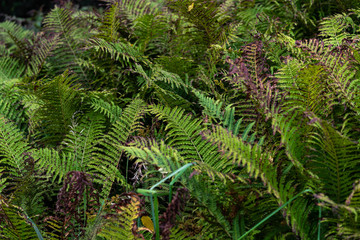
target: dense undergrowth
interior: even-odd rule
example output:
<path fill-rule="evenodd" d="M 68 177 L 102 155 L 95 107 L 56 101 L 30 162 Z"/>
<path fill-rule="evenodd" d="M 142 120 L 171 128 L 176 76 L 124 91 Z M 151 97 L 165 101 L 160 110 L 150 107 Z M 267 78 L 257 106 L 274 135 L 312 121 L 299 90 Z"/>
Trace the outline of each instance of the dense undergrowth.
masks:
<path fill-rule="evenodd" d="M 360 59 L 359 44 L 360 10 L 354 1 L 259 0 L 255 1 L 166 0 L 162 1 L 128 0 L 106 0 L 107 8 L 97 10 L 78 10 L 69 3 L 56 7 L 46 14 L 39 31 L 28 30 L 8 20 L 0 24 L 0 238 L 7 239 L 239 239 L 313 239 L 360 239 L 360 88 L 359 73 Z M 248 233 L 251 228 L 280 207 L 284 206 L 270 218 Z"/>

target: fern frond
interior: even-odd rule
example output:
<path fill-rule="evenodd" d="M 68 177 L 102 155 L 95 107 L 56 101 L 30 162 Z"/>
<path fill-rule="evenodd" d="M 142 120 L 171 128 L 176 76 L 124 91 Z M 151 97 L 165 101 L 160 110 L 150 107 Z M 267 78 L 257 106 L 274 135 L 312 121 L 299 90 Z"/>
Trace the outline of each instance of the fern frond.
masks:
<path fill-rule="evenodd" d="M 16 50 L 23 51 L 25 47 L 24 44 L 23 40 L 31 38 L 33 34 L 32 31 L 24 29 L 23 27 L 10 21 L 0 22 L 0 42 L 6 46 L 9 50 L 9 51 L 13 52 Z"/>
<path fill-rule="evenodd" d="M 0 200 L 0 236 L 2 239 L 6 239 L 10 240 L 15 239 L 22 239 L 37 240 L 38 237 L 34 229 L 31 225 L 27 220 L 23 213 L 23 210 L 17 206 L 11 204 L 6 202 L 6 199 L 2 198 Z"/>
<path fill-rule="evenodd" d="M 150 89 L 157 99 L 166 104 L 170 106 L 188 106 L 190 105 L 189 101 L 182 96 L 187 93 L 188 86 L 184 84 L 181 78 L 176 74 L 163 70 L 161 66 L 157 65 L 151 67 L 150 71 L 146 72 L 143 67 L 139 64 L 135 64 L 135 72 L 141 75 L 140 81 L 142 86 L 140 90 L 142 95 L 147 93 Z"/>
<path fill-rule="evenodd" d="M 128 199 L 121 199 L 121 196 L 117 196 L 112 198 L 109 202 L 107 206 L 105 206 L 105 210 L 112 209 L 116 211 L 107 217 L 105 215 L 102 221 L 102 226 L 97 235 L 98 236 L 108 240 L 139 239 L 143 239 L 140 234 L 137 233 L 136 220 L 140 215 L 140 210 L 141 205 L 139 196 L 135 194 L 127 194 Z"/>
<path fill-rule="evenodd" d="M 231 131 L 235 134 L 233 135 L 239 135 L 242 119 L 236 120 L 235 117 L 235 108 L 230 105 L 226 106 L 223 110 L 222 104 L 223 106 L 223 102 L 218 101 L 220 100 L 215 101 L 215 100 L 209 97 L 207 97 L 203 94 L 197 91 L 193 91 L 198 98 L 199 98 L 199 102 L 202 107 L 204 107 L 204 113 L 210 117 L 211 118 L 216 118 L 215 123 L 217 123 L 221 124 L 230 131 Z"/>
<path fill-rule="evenodd" d="M 286 176 L 281 176 L 279 182 L 276 172 L 276 166 L 273 162 L 273 158 L 271 152 L 263 151 L 259 145 L 246 143 L 223 128 L 218 126 L 214 128 L 211 133 L 206 133 L 205 136 L 209 141 L 219 145 L 221 151 L 224 151 L 227 157 L 233 160 L 234 163 L 244 166 L 249 174 L 255 178 L 259 177 L 265 184 L 269 192 L 273 194 L 279 203 L 283 204 L 296 195 L 293 181 L 286 180 Z M 288 224 L 290 225 L 299 231 L 299 235 L 307 239 L 315 233 L 316 228 L 308 225 L 308 213 L 310 213 L 314 207 L 313 203 L 308 198 L 300 198 L 292 203 L 286 210 L 286 214 L 290 219 L 287 218 Z M 302 208 L 301 212 L 297 211 Z"/>
<path fill-rule="evenodd" d="M 110 55 L 110 58 L 121 63 L 123 67 L 124 66 L 130 66 L 134 63 L 132 62 L 137 62 L 146 61 L 137 49 L 127 42 L 118 42 L 114 43 L 108 42 L 106 40 L 98 38 L 94 38 L 90 40 L 89 41 L 89 42 L 94 50 L 95 50 L 97 56 L 101 58 L 104 58 L 107 54 Z"/>
<path fill-rule="evenodd" d="M 294 69 L 289 71 L 296 71 L 291 74 L 296 74 L 296 76 L 292 76 L 290 75 L 285 78 L 283 69 L 278 73 L 283 75 L 279 80 L 279 86 L 286 92 L 285 100 L 282 106 L 282 110 L 291 112 L 296 111 L 304 112 L 308 113 L 311 112 L 320 117 L 327 117 L 331 111 L 332 107 L 335 103 L 334 96 L 328 91 L 326 83 L 326 77 L 327 75 L 323 67 L 308 65 L 304 68 L 300 70 L 299 65 Z M 296 63 L 292 63 L 292 66 L 296 65 Z"/>
<path fill-rule="evenodd" d="M 355 24 L 351 17 L 350 18 L 347 14 L 343 13 L 344 14 L 337 14 L 333 16 L 325 18 L 321 21 L 319 29 L 320 33 L 320 36 L 325 37 L 324 42 L 327 46 L 333 45 L 333 47 L 337 47 L 341 45 L 344 39 L 350 38 L 351 35 L 345 31 L 347 30 L 351 27 L 355 29 Z"/>
<path fill-rule="evenodd" d="M 208 47 L 212 44 L 219 44 L 221 45 L 226 42 L 227 38 L 226 34 L 229 29 L 228 19 L 224 13 L 219 10 L 219 7 L 216 2 L 207 1 L 203 0 L 194 2 L 190 0 L 183 0 L 179 1 L 169 1 L 169 8 L 178 11 L 179 15 L 183 16 L 191 23 L 204 35 L 203 40 Z M 189 6 L 192 5 L 193 7 L 189 12 Z"/>
<path fill-rule="evenodd" d="M 86 29 L 82 29 L 76 21 L 76 19 L 72 17 L 72 14 L 70 10 L 62 8 L 56 7 L 44 18 L 44 27 L 47 32 L 59 35 L 59 41 L 56 48 L 53 53 L 53 62 L 52 66 L 57 74 L 61 73 L 70 68 L 73 71 L 79 75 L 80 79 L 84 81 L 87 80 L 87 75 L 84 69 L 81 64 L 83 57 L 83 52 L 84 43 L 79 40 L 80 38 L 87 39 L 88 37 L 85 33 L 89 34 Z M 85 84 L 89 84 L 86 81 Z"/>
<path fill-rule="evenodd" d="M 43 148 L 42 149 L 34 150 L 32 151 L 32 155 L 35 159 L 36 169 L 39 169 L 40 173 L 42 173 L 46 176 L 50 177 L 52 182 L 56 182 L 60 184 L 63 180 L 68 172 L 75 170 L 76 166 L 74 166 L 74 154 L 69 152 L 70 153 L 59 153 L 56 149 Z"/>
<path fill-rule="evenodd" d="M 24 154 L 30 151 L 30 146 L 24 141 L 24 137 L 20 131 L 7 119 L 2 116 L 0 118 L 0 157 L 1 155 L 0 164 L 0 168 L 4 174 L 6 173 L 8 180 L 4 185 L 16 185 L 16 182 L 25 176 L 26 171 L 26 167 L 24 161 Z"/>
<path fill-rule="evenodd" d="M 358 169 L 358 165 L 360 158 L 360 152 L 356 144 L 340 134 L 324 121 L 319 121 L 314 124 L 318 128 L 319 132 L 313 134 L 313 135 L 309 141 L 313 148 L 312 159 L 313 159 L 311 164 L 314 173 L 318 175 L 324 185 L 324 193 L 337 203 L 341 204 L 345 202 L 345 201 L 352 191 L 354 181 L 360 178 L 360 173 Z"/>
<path fill-rule="evenodd" d="M 72 126 L 70 131 L 63 141 L 62 144 L 64 148 L 62 152 L 65 153 L 69 152 L 73 154 L 74 158 L 71 162 L 72 162 L 72 170 L 84 172 L 89 173 L 89 165 L 94 157 L 96 151 L 104 132 L 104 118 L 100 117 L 85 115 L 80 123 Z"/>
<path fill-rule="evenodd" d="M 329 238 L 342 238 L 355 239 L 359 238 L 360 234 L 360 226 L 358 217 L 360 213 L 359 205 L 355 206 L 354 205 L 342 204 L 336 203 L 327 196 L 321 193 L 314 196 L 320 200 L 320 205 L 326 209 L 332 210 L 333 209 L 337 209 L 337 210 L 333 217 L 327 217 L 323 220 L 331 226 L 327 229 L 326 236 Z M 356 191 L 356 184 L 353 189 Z"/>
<path fill-rule="evenodd" d="M 122 14 L 124 14 L 130 21 L 134 21 L 137 18 L 143 16 L 147 14 L 151 14 L 155 15 L 158 10 L 157 4 L 155 3 L 142 0 L 127 0 L 123 1 L 119 0 L 105 0 L 105 2 L 107 2 L 111 4 L 118 4 L 119 7 Z"/>
<path fill-rule="evenodd" d="M 216 163 L 219 158 L 219 154 L 213 154 L 218 151 L 216 150 L 216 146 L 212 146 L 212 145 L 203 141 L 200 132 L 205 129 L 200 125 L 202 125 L 201 120 L 197 119 L 193 119 L 190 115 L 184 115 L 185 109 L 176 108 L 170 109 L 172 108 L 155 105 L 150 105 L 150 111 L 154 114 L 160 119 L 164 119 L 168 123 L 165 130 L 168 130 L 167 139 L 169 146 L 172 146 L 180 151 L 181 155 L 185 158 L 187 162 L 197 161 L 211 163 Z"/>
<path fill-rule="evenodd" d="M 133 25 L 134 32 L 133 33 L 137 38 L 135 43 L 143 53 L 151 51 L 152 54 L 161 54 L 166 51 L 166 44 L 170 39 L 168 32 L 170 31 L 170 25 L 166 16 L 160 15 L 150 15 L 149 14 L 136 18 Z"/>
<path fill-rule="evenodd" d="M 119 19 L 119 13 L 120 9 L 119 4 L 118 2 L 114 2 L 106 11 L 101 22 L 101 26 L 99 28 L 99 32 L 98 37 L 103 39 L 107 41 L 108 42 L 116 42 L 119 37 L 119 32 L 118 32 L 121 23 Z"/>
<path fill-rule="evenodd" d="M 79 93 L 76 86 L 73 86 L 74 76 L 69 75 L 66 71 L 64 74 L 58 76 L 53 79 L 42 84 L 42 86 L 34 93 L 40 101 L 40 107 L 36 111 L 38 120 L 42 122 L 42 130 L 45 135 L 43 140 L 53 143 L 59 143 L 69 131 L 72 119 L 79 106 L 80 100 Z"/>
<path fill-rule="evenodd" d="M 24 74 L 25 66 L 19 62 L 19 61 L 9 57 L 0 57 L 0 83 L 2 84 L 6 83 L 5 84 L 13 79 L 19 78 L 20 77 Z"/>
<path fill-rule="evenodd" d="M 169 240 L 193 240 L 197 238 L 189 236 L 189 233 L 185 231 L 175 227 L 173 228 L 172 228 L 170 232 L 171 232 L 170 237 L 169 235 Z"/>
<path fill-rule="evenodd" d="M 122 109 L 118 106 L 113 103 L 115 102 L 107 102 L 102 99 L 98 98 L 93 98 L 91 101 L 91 108 L 94 109 L 95 112 L 99 112 L 106 116 L 108 118 L 109 118 L 111 123 L 115 123 L 120 117 L 122 113 Z"/>
<path fill-rule="evenodd" d="M 18 92 L 18 89 L 11 87 L 3 86 L 3 89 L 0 90 L 0 115 L 1 115 L 8 119 L 12 121 L 16 124 L 18 128 L 24 132 L 26 132 L 28 125 L 28 119 L 25 108 L 22 104 L 22 97 L 24 96 L 20 96 L 21 92 Z"/>
<path fill-rule="evenodd" d="M 32 43 L 28 42 L 28 51 L 25 56 L 27 64 L 26 74 L 32 78 L 35 78 L 41 71 L 45 65 L 47 61 L 51 56 L 53 52 L 58 46 L 59 39 L 59 35 L 57 34 L 54 35 L 47 38 L 43 37 L 44 36 L 40 33 L 35 36 L 34 43 Z"/>
<path fill-rule="evenodd" d="M 174 149 L 168 146 L 162 141 L 159 144 L 154 141 L 148 141 L 136 139 L 134 142 L 130 143 L 130 146 L 125 146 L 121 147 L 126 153 L 132 157 L 136 157 L 137 158 L 155 165 L 162 169 L 162 173 L 170 173 L 180 168 L 185 162 L 183 158 L 176 149 Z"/>
<path fill-rule="evenodd" d="M 107 197 L 110 192 L 112 184 L 116 178 L 121 180 L 121 185 L 126 185 L 126 181 L 120 173 L 118 169 L 122 156 L 121 146 L 128 143 L 130 136 L 142 128 L 141 122 L 140 121 L 146 110 L 146 106 L 142 100 L 134 99 L 124 110 L 120 118 L 114 123 L 111 131 L 106 135 L 101 143 L 101 149 L 97 155 L 93 164 L 91 164 L 94 173 L 98 173 L 98 177 L 94 181 L 104 186 L 102 195 Z"/>

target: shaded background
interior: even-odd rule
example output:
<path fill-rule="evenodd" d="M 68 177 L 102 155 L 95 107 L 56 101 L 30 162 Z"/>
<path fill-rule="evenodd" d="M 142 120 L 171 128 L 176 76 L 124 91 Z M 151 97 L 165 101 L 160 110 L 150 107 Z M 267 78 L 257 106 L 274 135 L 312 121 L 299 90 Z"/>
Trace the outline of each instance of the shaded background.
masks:
<path fill-rule="evenodd" d="M 68 1 L 64 0 L 0 0 L 0 11 L 1 17 L 0 21 L 4 19 L 4 15 L 15 16 L 21 18 L 26 18 L 33 17 L 34 13 L 41 11 L 45 14 L 54 7 L 55 4 L 62 4 Z M 79 7 L 90 6 L 97 7 L 104 2 L 97 0 L 73 0 L 72 3 L 79 5 Z"/>
<path fill-rule="evenodd" d="M 35 31 L 35 32 L 40 31 L 44 16 L 52 9 L 53 9 L 56 4 L 60 6 L 66 4 L 70 0 L 0 0 L 0 22 L 6 21 L 6 20 L 14 22 L 21 25 L 26 28 Z M 104 6 L 105 2 L 98 0 L 72 0 L 73 5 L 77 8 L 91 7 L 95 7 Z"/>

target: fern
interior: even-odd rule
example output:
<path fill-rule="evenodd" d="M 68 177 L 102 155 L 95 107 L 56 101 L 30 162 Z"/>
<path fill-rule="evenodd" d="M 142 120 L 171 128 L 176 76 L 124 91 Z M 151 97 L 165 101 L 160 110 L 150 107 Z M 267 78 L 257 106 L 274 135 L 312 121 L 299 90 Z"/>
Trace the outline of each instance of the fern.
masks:
<path fill-rule="evenodd" d="M 74 153 L 66 153 L 60 154 L 57 150 L 46 148 L 34 150 L 33 149 L 32 153 L 35 160 L 36 166 L 40 173 L 50 177 L 52 182 L 56 182 L 60 184 L 63 180 L 68 172 L 75 170 L 74 163 Z"/>
<path fill-rule="evenodd" d="M 16 206 L 6 202 L 6 199 L 0 199 L 0 237 L 3 239 L 25 239 L 34 240 L 39 239 L 31 224 L 24 215 L 23 210 Z"/>
<path fill-rule="evenodd" d="M 140 84 L 141 86 L 139 95 L 144 97 L 148 94 L 155 95 L 154 97 L 160 101 L 165 103 L 170 106 L 181 106 L 185 107 L 190 105 L 189 101 L 183 96 L 187 91 L 187 87 L 182 80 L 178 75 L 164 70 L 158 65 L 153 66 L 149 71 L 145 71 L 145 70 L 140 64 L 136 64 L 134 69 L 136 73 L 140 74 L 141 78 L 139 78 Z"/>
<path fill-rule="evenodd" d="M 5 82 L 5 84 L 12 80 L 20 77 L 24 74 L 25 66 L 19 62 L 19 61 L 9 57 L 0 57 L 0 81 L 3 85 Z"/>
<path fill-rule="evenodd" d="M 212 118 L 219 119 L 215 121 L 216 124 L 219 120 L 220 125 L 222 123 L 223 126 L 234 133 L 234 135 L 239 135 L 242 119 L 240 119 L 236 121 L 235 116 L 235 108 L 230 105 L 229 105 L 222 110 L 222 108 L 223 102 L 218 101 L 220 100 L 215 101 L 211 98 L 205 96 L 199 92 L 195 91 L 194 90 L 195 95 L 199 98 L 200 102 L 199 102 L 204 108 L 204 113 L 210 117 Z"/>
<path fill-rule="evenodd" d="M 203 41 L 209 46 L 216 43 L 226 43 L 226 34 L 229 28 L 230 27 L 226 24 L 228 20 L 221 12 L 215 2 L 201 1 L 194 2 L 187 0 L 183 0 L 181 1 L 172 1 L 169 3 L 169 7 L 178 11 L 180 15 L 184 16 L 190 22 L 203 34 Z M 189 8 L 192 4 L 193 8 L 189 11 Z"/>
<path fill-rule="evenodd" d="M 32 36 L 32 32 L 29 30 L 24 29 L 23 27 L 19 25 L 9 21 L 5 21 L 5 22 L 0 23 L 0 42 L 6 46 L 11 52 L 20 51 L 24 50 L 26 46 L 25 45 L 23 41 L 26 39 L 30 39 Z"/>
<path fill-rule="evenodd" d="M 135 141 L 131 143 L 129 147 L 121 147 L 126 153 L 132 157 L 135 157 L 142 161 L 146 161 L 157 166 L 161 168 L 163 173 L 170 173 L 180 168 L 184 164 L 184 160 L 177 150 L 170 147 L 168 147 L 162 140 L 159 144 L 154 141 L 150 141 L 140 140 L 136 139 Z"/>
<path fill-rule="evenodd" d="M 23 141 L 24 136 L 22 134 L 10 121 L 1 116 L 0 121 L 0 157 L 1 155 L 0 164 L 0 169 L 4 175 L 6 172 L 6 183 L 2 186 L 11 186 L 16 187 L 18 181 L 25 177 L 26 171 L 24 160 L 24 154 L 30 151 L 30 147 L 27 143 Z"/>
<path fill-rule="evenodd" d="M 358 165 L 360 153 L 356 145 L 348 139 L 337 132 L 327 123 L 324 121 L 320 121 L 315 123 L 315 125 L 319 130 L 319 132 L 314 133 L 310 141 L 311 145 L 314 150 L 312 155 L 313 159 L 311 165 L 314 173 L 318 175 L 324 185 L 324 193 L 337 203 L 344 203 L 346 199 L 351 193 L 353 184 L 359 177 Z"/>
<path fill-rule="evenodd" d="M 274 195 L 281 205 L 296 195 L 293 182 L 286 180 L 286 176 L 282 176 L 279 181 L 277 178 L 275 167 L 271 153 L 262 151 L 261 147 L 255 144 L 251 145 L 234 136 L 230 133 L 221 127 L 216 127 L 213 132 L 205 135 L 208 140 L 214 143 L 220 144 L 220 149 L 226 152 L 228 158 L 233 159 L 234 163 L 244 166 L 249 174 L 255 178 L 259 177 L 267 187 L 268 191 Z M 291 218 L 287 220 L 289 225 L 291 225 L 298 230 L 300 235 L 304 238 L 309 238 L 315 233 L 315 229 L 313 227 L 306 224 L 308 215 L 302 213 L 305 212 L 310 213 L 314 206 L 309 199 L 304 198 L 297 200 L 286 210 L 286 214 Z M 301 213 L 297 209 L 302 209 Z"/>
<path fill-rule="evenodd" d="M 123 239 L 143 239 L 140 234 L 137 233 L 136 220 L 140 215 L 141 211 L 140 206 L 141 208 L 140 200 L 139 196 L 135 194 L 127 194 L 120 196 L 112 197 L 111 201 L 109 201 L 105 207 L 104 211 L 115 212 L 113 213 L 109 213 L 108 218 L 106 215 L 102 217 L 101 224 L 102 226 L 96 236 L 111 240 L 116 239 L 122 240 Z"/>
<path fill-rule="evenodd" d="M 26 114 L 26 111 L 24 107 L 21 103 L 21 97 L 17 91 L 10 88 L 8 89 L 5 87 L 1 92 L 0 90 L 0 95 L 2 98 L 0 101 L 0 114 L 4 116 L 6 118 L 12 121 L 16 124 L 18 128 L 24 132 L 26 132 L 28 123 L 28 118 Z"/>
<path fill-rule="evenodd" d="M 26 56 L 24 56 L 27 64 L 26 75 L 34 79 L 38 76 L 45 66 L 47 62 L 50 58 L 54 50 L 58 47 L 59 35 L 51 36 L 45 39 L 42 34 L 37 34 L 34 39 L 32 44 L 29 40 L 27 43 L 28 45 L 26 53 L 25 51 Z"/>
<path fill-rule="evenodd" d="M 133 27 L 134 31 L 134 35 L 138 38 L 135 43 L 143 53 L 147 52 L 151 52 L 152 54 L 156 54 L 156 53 L 160 54 L 166 51 L 166 46 L 164 43 L 168 42 L 169 40 L 168 32 L 170 31 L 170 27 L 168 23 L 168 20 L 166 16 L 158 15 L 150 15 L 148 14 L 135 19 Z"/>
<path fill-rule="evenodd" d="M 323 194 L 319 194 L 315 195 L 321 202 L 321 206 L 325 208 L 330 210 L 336 208 L 337 210 L 334 217 L 326 217 L 323 221 L 331 226 L 327 230 L 326 236 L 329 238 L 341 238 L 345 237 L 351 239 L 355 239 L 360 236 L 359 227 L 360 225 L 358 219 L 359 209 L 357 204 L 357 206 L 350 204 L 350 206 L 348 201 L 346 204 L 340 204 L 336 203 L 327 196 Z M 352 193 L 349 197 L 349 200 L 352 196 L 352 194 L 356 192 L 358 185 L 356 184 Z"/>
<path fill-rule="evenodd" d="M 165 107 L 154 105 L 150 106 L 150 111 L 156 115 L 159 119 L 163 119 L 168 123 L 165 130 L 168 130 L 167 135 L 167 144 L 177 149 L 184 159 L 186 163 L 196 161 L 202 166 L 202 164 L 206 165 L 205 169 L 208 168 L 224 174 L 231 172 L 232 167 L 230 163 L 221 157 L 215 146 L 207 142 L 203 141 L 201 132 L 205 130 L 199 119 L 192 119 L 192 117 L 184 114 L 184 110 L 176 108 L 172 109 Z"/>
<path fill-rule="evenodd" d="M 193 237 L 190 237 L 188 234 L 188 233 L 178 228 L 174 227 L 175 228 L 172 228 L 170 232 L 171 232 L 170 236 L 169 237 L 170 240 L 188 240 L 197 239 Z"/>
<path fill-rule="evenodd" d="M 333 45 L 332 49 L 333 48 L 342 45 L 344 39 L 350 38 L 351 35 L 344 30 L 346 30 L 351 27 L 355 29 L 355 24 L 351 18 L 351 17 L 346 14 L 336 14 L 336 15 L 323 19 L 323 20 L 320 24 L 319 30 L 320 32 L 320 36 L 326 37 L 330 37 L 329 38 L 325 38 L 324 43 L 329 46 L 329 45 Z"/>
<path fill-rule="evenodd" d="M 121 163 L 122 155 L 120 148 L 122 145 L 127 143 L 130 139 L 131 135 L 142 128 L 140 121 L 145 111 L 145 107 L 144 102 L 138 99 L 134 99 L 130 104 L 123 112 L 120 119 L 115 122 L 110 132 L 106 135 L 104 137 L 101 143 L 100 142 L 101 150 L 96 155 L 97 162 L 92 165 L 93 171 L 98 173 L 99 180 L 94 180 L 104 186 L 102 196 L 107 197 L 110 192 L 113 183 L 115 179 L 120 179 L 122 185 L 126 185 L 126 180 L 120 173 L 118 169 Z"/>
<path fill-rule="evenodd" d="M 71 122 L 79 106 L 80 102 L 79 93 L 76 86 L 73 86 L 74 76 L 70 76 L 68 72 L 65 73 L 56 77 L 52 80 L 43 83 L 39 89 L 35 93 L 35 94 L 40 102 L 40 107 L 36 111 L 38 121 L 41 121 L 43 127 L 42 131 L 46 136 L 42 136 L 44 140 L 54 144 L 61 142 L 70 129 Z"/>
<path fill-rule="evenodd" d="M 75 125 L 76 126 L 71 126 L 71 129 L 69 133 L 63 141 L 62 144 L 64 147 L 63 152 L 70 152 L 74 154 L 73 169 L 77 171 L 87 172 L 89 163 L 93 158 L 96 151 L 99 143 L 104 131 L 104 123 L 103 119 L 98 117 L 89 115 L 85 115 L 80 123 Z M 89 118 L 91 117 L 91 121 Z"/>
<path fill-rule="evenodd" d="M 118 13 L 120 9 L 119 4 L 120 3 L 114 2 L 105 12 L 102 20 L 101 25 L 99 28 L 99 32 L 98 36 L 108 42 L 116 42 L 119 37 L 118 29 L 119 30 L 120 29 L 120 25 L 121 23 L 118 18 Z"/>
<path fill-rule="evenodd" d="M 57 46 L 53 53 L 56 64 L 51 64 L 56 73 L 60 73 L 64 71 L 69 68 L 78 74 L 79 78 L 86 84 L 89 84 L 84 80 L 87 80 L 87 75 L 85 70 L 80 63 L 82 62 L 84 56 L 81 48 L 83 44 L 78 40 L 80 35 L 83 38 L 87 38 L 85 32 L 87 30 L 77 27 L 76 20 L 72 16 L 71 11 L 63 8 L 56 7 L 44 18 L 44 25 L 47 32 L 59 35 L 59 41 Z"/>
<path fill-rule="evenodd" d="M 101 99 L 95 98 L 93 98 L 91 102 L 91 108 L 94 109 L 95 112 L 99 112 L 109 118 L 111 123 L 115 123 L 120 117 L 122 113 L 122 109 L 118 106 L 113 103 L 115 102 L 107 102 Z"/>
<path fill-rule="evenodd" d="M 131 62 L 138 62 L 145 61 L 145 60 L 138 50 L 129 43 L 127 42 L 121 42 L 111 43 L 99 38 L 93 38 L 95 39 L 91 39 L 89 43 L 90 43 L 97 54 L 98 57 L 102 58 L 106 56 L 106 54 L 109 54 L 110 58 L 121 63 L 123 67 L 124 66 L 132 65 Z"/>

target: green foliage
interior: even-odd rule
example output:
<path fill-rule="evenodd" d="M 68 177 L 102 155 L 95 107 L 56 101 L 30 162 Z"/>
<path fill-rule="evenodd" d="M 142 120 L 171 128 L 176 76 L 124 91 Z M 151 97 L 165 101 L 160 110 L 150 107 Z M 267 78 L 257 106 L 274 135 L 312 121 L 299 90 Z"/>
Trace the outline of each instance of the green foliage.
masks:
<path fill-rule="evenodd" d="M 359 178 L 359 171 L 356 169 L 360 159 L 360 153 L 357 144 L 354 143 L 334 130 L 327 122 L 315 122 L 316 126 L 319 130 L 319 132 L 315 132 L 310 141 L 314 150 L 312 163 L 309 164 L 312 171 L 318 175 L 324 187 L 323 192 L 332 199 L 335 203 L 344 203 L 345 201 L 352 191 L 354 182 Z"/>
<path fill-rule="evenodd" d="M 58 35 L 59 39 L 58 43 L 56 47 L 53 51 L 54 56 L 52 60 L 55 64 L 51 64 L 57 74 L 63 72 L 67 69 L 70 69 L 76 73 L 81 80 L 85 81 L 87 77 L 85 70 L 81 63 L 83 59 L 83 51 L 82 49 L 83 45 L 80 41 L 79 37 L 87 38 L 88 33 L 86 28 L 80 27 L 76 23 L 76 19 L 72 15 L 70 10 L 62 8 L 56 7 L 45 17 L 44 22 L 45 30 L 50 34 Z M 88 84 L 86 81 L 84 84 Z"/>
<path fill-rule="evenodd" d="M 126 185 L 126 180 L 123 176 L 119 174 L 118 168 L 120 164 L 122 164 L 121 160 L 122 152 L 120 149 L 121 146 L 128 143 L 132 134 L 142 129 L 142 126 L 140 121 L 146 109 L 143 101 L 139 99 L 134 99 L 130 104 L 122 113 L 121 117 L 114 123 L 112 128 L 108 134 L 104 136 L 101 142 L 101 148 L 97 154 L 96 158 L 99 159 L 97 163 L 93 165 L 94 169 L 100 177 L 98 183 L 105 185 L 102 191 L 103 197 L 107 197 L 110 193 L 111 187 L 115 179 L 120 179 L 122 185 Z"/>
<path fill-rule="evenodd" d="M 5 199 L 0 199 L 0 216 L 2 220 L 0 227 L 0 236 L 4 239 L 32 239 L 36 240 L 38 238 L 32 226 L 31 226 L 22 210 L 18 207 L 14 205 L 7 203 Z M 19 211 L 22 212 L 22 215 L 19 214 Z"/>
<path fill-rule="evenodd" d="M 40 104 L 39 108 L 36 111 L 36 118 L 41 124 L 41 129 L 44 135 L 42 136 L 44 140 L 53 143 L 57 143 L 61 142 L 70 129 L 71 122 L 75 117 L 76 112 L 80 105 L 80 98 L 77 86 L 73 86 L 74 76 L 70 76 L 68 72 L 64 73 L 51 80 L 46 81 L 44 80 L 41 86 L 35 92 L 36 95 Z"/>
<path fill-rule="evenodd" d="M 94 10 L 78 9 L 70 3 L 56 7 L 47 14 L 39 33 L 28 30 L 15 23 L 7 21 L 0 23 L 0 234 L 3 239 L 37 239 L 41 235 L 48 239 L 160 239 L 238 239 L 255 225 L 256 229 L 247 235 L 246 239 L 358 239 L 360 198 L 359 176 L 360 118 L 359 49 L 358 36 L 360 11 L 353 1 L 311 1 L 293 0 L 225 1 L 185 0 L 177 1 L 107 0 L 104 9 Z M 271 219 L 258 224 L 270 214 Z M 138 189 L 146 195 L 132 193 Z M 171 175 L 180 169 L 182 174 Z"/>
<path fill-rule="evenodd" d="M 1 178 L 3 183 L 1 187 L 2 190 L 9 185 L 16 188 L 16 185 L 20 183 L 22 178 L 26 177 L 26 164 L 24 160 L 24 156 L 30 149 L 29 145 L 23 141 L 24 135 L 7 119 L 1 116 L 0 123 L 0 141 L 1 171 L 4 175 L 5 172 L 5 178 Z"/>

